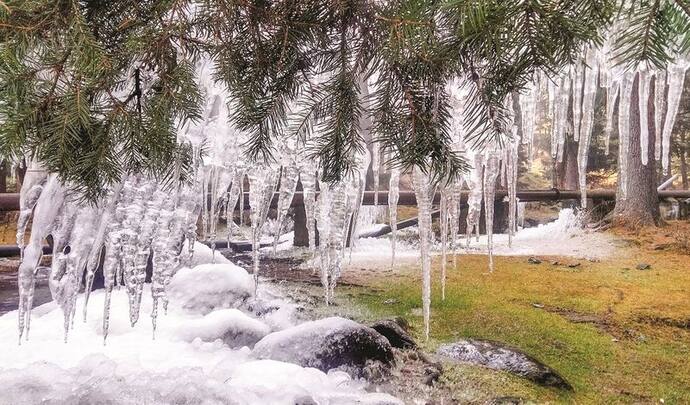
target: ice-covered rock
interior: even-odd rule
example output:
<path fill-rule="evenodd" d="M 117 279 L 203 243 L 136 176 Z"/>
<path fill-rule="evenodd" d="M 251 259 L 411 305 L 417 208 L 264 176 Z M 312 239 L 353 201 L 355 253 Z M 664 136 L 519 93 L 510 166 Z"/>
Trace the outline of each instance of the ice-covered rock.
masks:
<path fill-rule="evenodd" d="M 225 264 L 205 264 L 190 268 L 181 268 L 172 279 L 168 287 L 168 295 L 172 304 L 180 306 L 189 312 L 195 312 L 205 314 L 219 308 L 233 308 L 239 306 L 254 293 L 254 282 L 251 276 L 242 268 L 230 263 Z"/>
<path fill-rule="evenodd" d="M 554 370 L 519 350 L 497 342 L 470 339 L 440 346 L 436 353 L 453 360 L 484 366 L 492 369 L 506 371 L 528 379 L 544 386 L 554 387 L 568 390 L 572 390 L 572 386 Z"/>
<path fill-rule="evenodd" d="M 312 367 L 325 371 L 336 369 L 344 370 L 358 376 L 365 375 L 372 366 L 384 370 L 390 367 L 394 362 L 393 350 L 387 339 L 374 330 L 351 320 L 338 317 L 331 317 L 319 320 L 307 322 L 287 329 L 269 334 L 256 344 L 252 353 L 252 357 L 258 359 L 272 359 L 297 364 L 304 367 Z"/>
<path fill-rule="evenodd" d="M 210 342 L 220 339 L 228 346 L 234 348 L 245 346 L 252 346 L 270 332 L 270 328 L 266 324 L 247 315 L 237 309 L 221 309 L 212 312 L 198 319 L 191 320 L 178 326 L 176 332 L 177 336 L 186 341 L 192 341 L 198 338 L 203 341 Z"/>

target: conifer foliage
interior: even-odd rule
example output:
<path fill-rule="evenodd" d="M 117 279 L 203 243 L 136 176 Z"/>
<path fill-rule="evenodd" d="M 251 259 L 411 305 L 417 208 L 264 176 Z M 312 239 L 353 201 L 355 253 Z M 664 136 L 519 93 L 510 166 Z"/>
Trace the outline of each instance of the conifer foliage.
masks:
<path fill-rule="evenodd" d="M 360 124 L 367 114 L 373 119 L 373 134 L 399 167 L 417 166 L 443 179 L 459 174 L 466 165 L 461 157 L 451 151 L 448 131 L 450 115 L 445 84 L 456 76 L 472 82 L 470 140 L 478 144 L 507 137 L 505 96 L 520 90 L 538 71 L 553 72 L 572 61 L 587 44 L 600 42 L 604 32 L 623 17 L 633 21 L 618 40 L 621 59 L 632 64 L 647 60 L 656 66 L 669 60 L 677 49 L 690 47 L 688 18 L 690 6 L 686 0 L 637 1 L 621 3 L 615 0 L 137 0 L 0 0 L 0 154 L 5 158 L 34 157 L 91 200 L 101 195 L 106 187 L 130 172 L 144 172 L 171 182 L 185 179 L 191 166 L 190 147 L 178 143 L 176 132 L 188 122 L 199 119 L 202 95 L 197 82 L 195 64 L 203 58 L 213 60 L 216 79 L 225 84 L 231 96 L 232 125 L 250 135 L 245 151 L 251 159 L 272 159 L 277 135 L 317 137 L 313 153 L 319 156 L 323 179 L 335 182 L 355 167 L 355 152 L 365 147 Z M 369 81 L 375 83 L 373 94 L 364 97 L 361 89 Z"/>

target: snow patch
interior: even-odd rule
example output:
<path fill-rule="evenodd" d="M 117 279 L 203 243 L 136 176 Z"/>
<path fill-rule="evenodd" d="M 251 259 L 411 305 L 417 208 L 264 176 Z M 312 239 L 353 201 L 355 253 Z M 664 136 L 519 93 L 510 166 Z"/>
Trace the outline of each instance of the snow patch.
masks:
<path fill-rule="evenodd" d="M 182 268 L 174 275 L 167 289 L 169 299 L 189 312 L 206 314 L 217 308 L 229 308 L 238 306 L 253 294 L 254 282 L 251 276 L 242 268 L 231 263 L 224 264 L 205 264 L 190 268 Z"/>

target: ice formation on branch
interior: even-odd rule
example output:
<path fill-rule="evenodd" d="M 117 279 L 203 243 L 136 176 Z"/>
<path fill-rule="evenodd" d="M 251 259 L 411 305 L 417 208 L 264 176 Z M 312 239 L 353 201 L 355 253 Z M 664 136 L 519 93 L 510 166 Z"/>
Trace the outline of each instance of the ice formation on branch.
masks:
<path fill-rule="evenodd" d="M 583 208 L 586 204 L 586 179 L 588 155 L 594 132 L 595 103 L 599 86 L 606 89 L 605 140 L 607 152 L 618 112 L 619 189 L 625 198 L 628 171 L 627 166 L 631 128 L 629 116 L 633 81 L 639 76 L 642 164 L 649 163 L 648 136 L 656 136 L 654 155 L 668 171 L 671 137 L 681 97 L 685 72 L 690 66 L 688 59 L 679 55 L 665 70 L 627 69 L 612 60 L 606 41 L 601 49 L 588 47 L 577 61 L 550 78 L 543 72 L 534 73 L 534 80 L 505 101 L 508 115 L 501 139 L 474 149 L 465 145 L 465 131 L 476 126 L 466 114 L 471 84 L 456 78 L 446 85 L 451 120 L 448 128 L 453 152 L 465 157 L 471 169 L 446 183 L 433 183 L 434 174 L 414 168 L 407 173 L 380 161 L 391 152 L 375 141 L 356 156 L 356 168 L 339 182 L 326 184 L 319 180 L 319 160 L 308 153 L 314 139 L 295 140 L 277 133 L 278 161 L 252 162 L 244 159 L 242 146 L 249 136 L 228 124 L 232 107 L 226 89 L 214 81 L 212 64 L 202 60 L 197 64 L 199 83 L 206 100 L 200 121 L 178 126 L 178 141 L 193 150 L 195 172 L 191 183 L 169 187 L 145 176 L 125 175 L 96 206 L 85 205 L 69 194 L 70 184 L 62 184 L 54 174 L 46 172 L 38 162 L 30 161 L 21 192 L 17 237 L 22 259 L 18 274 L 20 295 L 18 317 L 19 338 L 28 337 L 36 272 L 47 270 L 40 267 L 44 239 L 51 235 L 53 260 L 49 279 L 52 294 L 64 314 L 65 338 L 74 321 L 76 297 L 83 286 L 87 301 L 97 269 L 103 270 L 105 291 L 103 326 L 104 339 L 108 335 L 110 303 L 113 288 L 124 288 L 129 296 L 130 324 L 138 323 L 144 283 L 150 271 L 153 301 L 151 317 L 154 333 L 160 308 L 167 309 L 166 287 L 178 269 L 192 262 L 197 234 L 215 251 L 219 219 L 226 218 L 228 243 L 236 232 L 251 239 L 254 283 L 259 282 L 260 249 L 271 207 L 277 208 L 272 245 L 277 246 L 297 188 L 301 185 L 310 249 L 319 266 L 326 303 L 332 302 L 347 245 L 354 246 L 358 235 L 357 225 L 369 168 L 374 173 L 374 205 L 379 203 L 378 193 L 381 170 L 389 170 L 388 200 L 392 242 L 391 266 L 395 264 L 397 207 L 402 175 L 411 175 L 418 206 L 425 336 L 429 334 L 431 287 L 432 212 L 435 201 L 440 203 L 441 293 L 444 298 L 448 248 L 452 248 L 454 270 L 461 213 L 466 208 L 466 243 L 469 247 L 473 232 L 479 235 L 483 200 L 488 241 L 489 270 L 493 272 L 493 241 L 494 207 L 499 177 L 507 195 L 509 242 L 517 229 L 523 207 L 517 199 L 518 170 L 521 150 L 526 150 L 527 161 L 531 161 L 535 133 L 543 127 L 543 118 L 550 122 L 551 150 L 553 160 L 562 162 L 567 136 L 578 142 L 577 160 Z M 653 96 L 655 133 L 648 132 L 646 111 Z M 248 191 L 251 231 L 244 229 L 245 192 Z M 324 130 L 318 121 L 307 123 L 316 135 Z M 234 222 L 235 207 L 240 206 L 239 225 Z M 25 241 L 29 221 L 32 225 L 29 241 Z M 288 113 L 297 113 L 298 99 Z M 548 108 L 541 102 L 547 96 Z M 434 200 L 436 189 L 441 198 Z"/>

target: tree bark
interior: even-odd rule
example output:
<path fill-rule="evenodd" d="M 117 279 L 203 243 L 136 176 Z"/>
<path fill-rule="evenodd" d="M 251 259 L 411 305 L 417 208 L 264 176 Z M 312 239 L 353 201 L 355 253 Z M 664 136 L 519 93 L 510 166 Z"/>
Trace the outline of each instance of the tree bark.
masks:
<path fill-rule="evenodd" d="M 686 141 L 686 135 L 683 131 L 680 134 L 680 145 L 678 146 L 680 166 L 680 171 L 682 183 L 682 187 L 685 191 L 689 188 L 688 179 L 687 155 L 688 145 Z"/>
<path fill-rule="evenodd" d="M 615 225 L 623 226 L 633 229 L 638 229 L 645 226 L 655 226 L 660 224 L 660 218 L 658 195 L 656 188 L 656 164 L 654 156 L 655 134 L 654 109 L 653 96 L 647 100 L 648 108 L 648 164 L 643 166 L 641 157 L 640 122 L 639 97 L 639 75 L 636 75 L 633 83 L 630 106 L 630 128 L 628 154 L 624 157 L 627 161 L 628 169 L 625 194 L 620 186 L 616 199 L 613 221 Z M 655 81 L 650 82 L 650 94 L 654 94 Z"/>
<path fill-rule="evenodd" d="M 0 193 L 6 193 L 7 191 L 7 181 L 8 163 L 7 161 L 3 161 L 0 165 Z"/>

